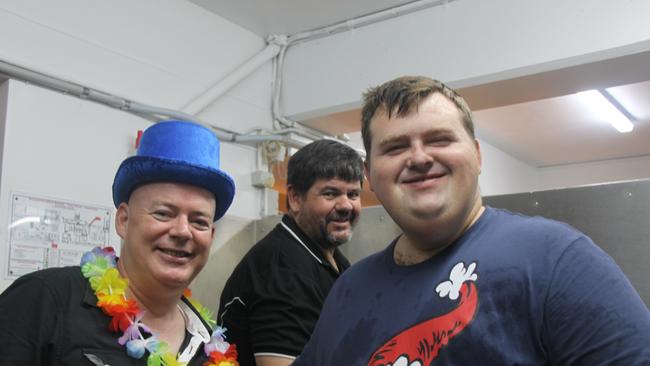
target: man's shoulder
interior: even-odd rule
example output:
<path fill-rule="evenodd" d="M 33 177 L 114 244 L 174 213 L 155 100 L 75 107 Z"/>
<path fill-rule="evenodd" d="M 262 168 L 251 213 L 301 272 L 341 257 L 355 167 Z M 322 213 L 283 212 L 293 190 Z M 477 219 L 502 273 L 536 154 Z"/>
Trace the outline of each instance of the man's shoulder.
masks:
<path fill-rule="evenodd" d="M 298 249 L 299 249 L 296 245 L 295 240 L 286 233 L 279 224 L 278 225 L 252 246 L 242 259 L 242 262 L 256 262 L 257 265 L 267 263 L 275 257 L 279 255 L 284 255 L 287 253 L 292 253 Z"/>
<path fill-rule="evenodd" d="M 51 285 L 61 284 L 66 281 L 71 281 L 75 282 L 84 281 L 84 279 L 79 266 L 69 266 L 65 267 L 48 268 L 26 274 L 17 280 L 33 280 L 40 281 L 46 284 Z"/>
<path fill-rule="evenodd" d="M 499 208 L 487 207 L 488 219 L 488 225 L 492 228 L 496 225 L 506 230 L 527 233 L 530 235 L 536 235 L 542 232 L 546 234 L 561 235 L 566 235 L 576 237 L 585 235 L 567 223 L 546 217 L 535 215 L 528 215 Z"/>
<path fill-rule="evenodd" d="M 242 258 L 234 270 L 230 277 L 235 277 L 241 280 L 245 277 L 256 276 L 261 277 L 265 277 L 270 270 L 280 268 L 292 268 L 306 261 L 306 250 L 302 248 L 279 224 L 252 246 Z"/>
<path fill-rule="evenodd" d="M 48 294 L 56 298 L 68 299 L 74 293 L 82 293 L 84 288 L 88 286 L 88 282 L 83 276 L 78 266 L 62 267 L 44 269 L 29 273 L 22 276 L 15 280 L 9 289 L 14 289 L 20 293 L 33 293 Z"/>

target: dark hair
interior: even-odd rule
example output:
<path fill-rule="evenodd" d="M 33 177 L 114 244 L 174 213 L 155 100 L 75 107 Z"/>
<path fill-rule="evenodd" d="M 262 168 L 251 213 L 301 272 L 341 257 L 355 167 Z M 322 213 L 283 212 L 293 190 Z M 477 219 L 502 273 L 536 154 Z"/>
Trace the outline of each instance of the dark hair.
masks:
<path fill-rule="evenodd" d="M 317 140 L 299 149 L 288 161 L 287 185 L 293 187 L 296 191 L 302 195 L 308 191 L 317 179 L 327 179 L 338 178 L 345 181 L 351 182 L 358 181 L 363 182 L 364 175 L 363 168 L 363 162 L 359 154 L 352 148 L 344 144 L 331 140 Z"/>
<path fill-rule="evenodd" d="M 471 112 L 466 102 L 458 93 L 441 82 L 437 80 L 422 76 L 404 76 L 387 82 L 377 87 L 371 88 L 363 95 L 364 103 L 362 110 L 362 137 L 366 153 L 366 159 L 370 158 L 372 136 L 370 130 L 372 119 L 378 112 L 386 113 L 387 117 L 404 117 L 414 112 L 427 97 L 435 93 L 441 93 L 454 103 L 461 113 L 464 127 L 471 138 L 475 138 L 473 121 Z"/>

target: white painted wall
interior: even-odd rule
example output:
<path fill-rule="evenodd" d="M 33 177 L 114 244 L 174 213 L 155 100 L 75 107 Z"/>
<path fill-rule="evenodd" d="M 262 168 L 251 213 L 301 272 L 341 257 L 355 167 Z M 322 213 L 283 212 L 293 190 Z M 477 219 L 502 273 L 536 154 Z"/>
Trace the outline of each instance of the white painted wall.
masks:
<path fill-rule="evenodd" d="M 113 176 L 119 164 L 133 149 L 131 145 L 138 129 L 146 128 L 150 123 L 139 118 L 102 106 L 14 81 L 7 81 L 3 87 L 7 94 L 7 111 L 4 126 L 5 131 L 3 143 L 2 176 L 0 192 L 0 235 L 2 244 L 1 265 L 2 281 L 6 273 L 9 236 L 7 230 L 9 221 L 11 192 L 35 194 L 112 208 L 111 187 Z M 113 233 L 110 242 L 118 249 L 120 243 L 118 237 Z M 9 284 L 1 282 L 0 289 Z"/>
<path fill-rule="evenodd" d="M 488 196 L 532 191 L 537 183 L 538 171 L 533 167 L 507 154 L 486 142 L 479 139 L 480 146 L 482 157 L 482 167 L 481 174 L 479 178 L 479 184 L 482 196 Z"/>
<path fill-rule="evenodd" d="M 524 1 L 518 0 L 461 0 L 317 40 L 303 43 L 289 49 L 286 59 L 284 102 L 284 109 L 289 116 L 313 116 L 352 105 L 359 105 L 360 93 L 368 87 L 405 74 L 418 75 L 429 75 L 446 82 L 453 87 L 463 87 L 629 54 L 650 48 L 650 29 L 647 25 L 647 16 L 650 12 L 650 2 L 643 0 L 573 0 Z"/>
<path fill-rule="evenodd" d="M 641 157 L 603 161 L 580 164 L 575 164 L 555 167 L 539 168 L 539 182 L 537 186 L 537 190 L 544 190 L 587 185 L 642 179 L 650 179 L 650 157 Z"/>

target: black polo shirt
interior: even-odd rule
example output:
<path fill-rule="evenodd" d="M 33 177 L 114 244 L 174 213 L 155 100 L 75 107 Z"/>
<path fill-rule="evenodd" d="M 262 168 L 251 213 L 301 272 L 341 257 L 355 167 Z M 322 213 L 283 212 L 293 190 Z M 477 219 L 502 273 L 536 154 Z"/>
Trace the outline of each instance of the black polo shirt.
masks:
<path fill-rule="evenodd" d="M 254 356 L 276 356 L 295 357 L 301 353 L 314 328 L 324 301 L 339 274 L 325 258 L 319 245 L 315 243 L 300 229 L 292 218 L 284 216 L 281 222 L 266 236 L 251 248 L 234 270 L 227 282 L 221 296 L 218 314 L 220 324 L 227 328 L 227 340 L 237 346 L 240 366 L 255 366 Z M 334 253 L 334 258 L 341 273 L 350 266 L 349 262 L 337 249 Z"/>

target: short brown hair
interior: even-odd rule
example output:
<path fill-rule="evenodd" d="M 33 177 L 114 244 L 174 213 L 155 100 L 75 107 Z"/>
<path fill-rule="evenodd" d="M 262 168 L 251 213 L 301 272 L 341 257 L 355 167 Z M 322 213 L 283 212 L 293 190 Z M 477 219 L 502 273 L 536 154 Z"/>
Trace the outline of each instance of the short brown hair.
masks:
<path fill-rule="evenodd" d="M 394 117 L 404 117 L 417 110 L 420 104 L 430 95 L 440 92 L 456 105 L 463 117 L 463 126 L 471 138 L 475 138 L 473 121 L 471 111 L 463 98 L 455 91 L 438 80 L 422 76 L 403 76 L 387 82 L 379 86 L 371 88 L 363 95 L 364 103 L 362 110 L 362 137 L 366 153 L 366 159 L 369 159 L 371 151 L 371 121 L 377 112 L 381 111 L 387 114 L 388 118 Z"/>

